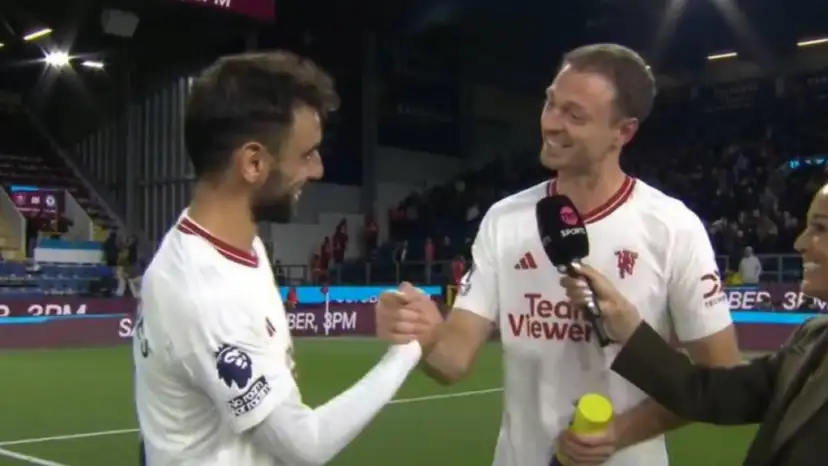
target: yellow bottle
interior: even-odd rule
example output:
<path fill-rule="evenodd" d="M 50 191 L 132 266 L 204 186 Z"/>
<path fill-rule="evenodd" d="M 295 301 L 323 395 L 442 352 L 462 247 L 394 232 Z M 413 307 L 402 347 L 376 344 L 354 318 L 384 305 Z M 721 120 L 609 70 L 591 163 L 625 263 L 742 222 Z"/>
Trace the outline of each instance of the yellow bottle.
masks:
<path fill-rule="evenodd" d="M 613 413 L 613 409 L 610 400 L 602 395 L 593 393 L 589 393 L 581 397 L 578 402 L 569 428 L 570 431 L 579 435 L 601 435 L 607 428 L 612 419 Z M 549 466 L 562 466 L 564 464 L 556 454 Z"/>

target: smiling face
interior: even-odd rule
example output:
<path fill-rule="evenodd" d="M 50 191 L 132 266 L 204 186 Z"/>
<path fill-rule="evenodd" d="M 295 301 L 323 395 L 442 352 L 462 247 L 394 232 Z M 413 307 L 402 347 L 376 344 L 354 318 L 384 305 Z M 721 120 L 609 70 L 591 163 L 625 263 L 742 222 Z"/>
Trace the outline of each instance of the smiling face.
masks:
<path fill-rule="evenodd" d="M 638 121 L 633 118 L 624 118 L 618 114 L 616 106 L 616 89 L 613 83 L 601 73 L 578 70 L 567 63 L 561 70 L 547 90 L 547 96 L 541 116 L 542 145 L 540 161 L 547 169 L 571 171 L 577 173 L 588 172 L 612 156 L 617 157 L 622 147 L 632 138 L 638 127 Z"/>
<path fill-rule="evenodd" d="M 224 56 L 206 69 L 193 80 L 187 103 L 184 122 L 185 146 L 198 181 L 229 198 L 244 198 L 255 221 L 289 221 L 305 183 L 323 177 L 323 167 L 319 152 L 324 119 L 340 105 L 332 77 L 308 59 L 286 51 L 276 51 Z"/>
<path fill-rule="evenodd" d="M 321 179 L 324 171 L 319 149 L 322 138 L 322 129 L 321 120 L 316 111 L 306 106 L 301 106 L 294 112 L 294 123 L 281 145 L 275 154 L 261 144 L 253 143 L 239 157 L 239 167 L 243 177 L 251 186 L 251 207 L 255 221 L 287 222 L 291 219 L 297 202 L 305 185 L 309 181 Z"/>
<path fill-rule="evenodd" d="M 814 196 L 808 212 L 805 228 L 797 238 L 795 244 L 795 249 L 802 255 L 803 269 L 803 277 L 800 290 L 805 294 L 817 298 L 828 301 L 828 185 L 824 185 Z"/>

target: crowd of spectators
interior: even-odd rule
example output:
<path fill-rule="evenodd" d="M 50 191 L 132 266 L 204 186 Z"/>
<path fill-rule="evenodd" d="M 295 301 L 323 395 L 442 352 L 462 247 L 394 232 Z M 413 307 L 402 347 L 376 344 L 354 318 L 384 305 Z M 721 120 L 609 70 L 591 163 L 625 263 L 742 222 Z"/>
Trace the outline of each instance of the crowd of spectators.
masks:
<path fill-rule="evenodd" d="M 791 253 L 812 193 L 823 183 L 828 172 L 828 134 L 821 130 L 828 121 L 828 71 L 785 80 L 783 87 L 778 82 L 757 80 L 697 90 L 678 98 L 659 98 L 653 114 L 621 157 L 625 171 L 683 201 L 703 218 L 724 270 L 738 273 L 744 258 Z M 444 184 L 410 194 L 388 212 L 387 242 L 380 245 L 378 223 L 369 216 L 362 225 L 349 226 L 344 217 L 329 236 L 325 237 L 310 259 L 309 278 L 313 283 L 366 282 L 365 263 L 375 265 L 372 279 L 385 272 L 390 283 L 400 276 L 400 265 L 415 264 L 423 273 L 415 278 L 434 283 L 458 279 L 481 218 L 495 201 L 555 175 L 541 168 L 535 154 L 512 154 L 502 156 L 480 169 L 461 174 Z M 130 291 L 136 259 L 117 251 L 129 250 L 129 244 L 105 245 L 107 260 L 116 271 L 115 295 Z M 70 226 L 64 219 L 28 222 L 27 241 L 30 247 L 43 232 L 58 235 Z M 357 262 L 345 260 L 351 232 L 363 257 Z M 277 277 L 286 277 L 281 263 L 273 264 Z M 394 264 L 396 269 L 383 272 L 379 264 Z M 350 263 L 354 272 L 343 275 Z M 759 260 L 767 272 L 768 263 Z"/>
<path fill-rule="evenodd" d="M 629 173 L 683 201 L 700 216 L 707 226 L 722 268 L 729 276 L 738 272 L 741 260 L 751 251 L 763 258 L 770 254 L 793 253 L 793 240 L 799 232 L 812 194 L 825 180 L 828 146 L 828 139 L 821 129 L 828 120 L 828 73 L 787 81 L 785 91 L 780 93 L 775 84 L 758 80 L 713 89 L 682 102 L 661 102 L 634 142 L 622 156 L 622 163 Z M 482 215 L 497 200 L 555 175 L 541 169 L 536 157 L 521 154 L 499 159 L 480 170 L 463 174 L 444 185 L 411 194 L 389 212 L 389 251 L 402 251 L 406 260 L 448 260 L 459 255 L 466 256 Z"/>
<path fill-rule="evenodd" d="M 325 236 L 317 249 L 311 254 L 309 266 L 310 273 L 309 280 L 314 283 L 327 283 L 331 281 L 331 272 L 336 268 L 344 264 L 349 243 L 348 225 L 347 219 L 343 218 L 339 222 L 330 236 Z M 364 233 L 366 240 L 364 246 L 364 252 L 370 252 L 370 246 L 376 247 L 377 239 L 376 234 L 377 230 L 376 225 L 366 224 Z M 285 282 L 289 275 L 279 260 L 274 263 L 274 274 L 279 282 Z M 373 230 L 373 239 L 367 239 L 371 234 Z"/>

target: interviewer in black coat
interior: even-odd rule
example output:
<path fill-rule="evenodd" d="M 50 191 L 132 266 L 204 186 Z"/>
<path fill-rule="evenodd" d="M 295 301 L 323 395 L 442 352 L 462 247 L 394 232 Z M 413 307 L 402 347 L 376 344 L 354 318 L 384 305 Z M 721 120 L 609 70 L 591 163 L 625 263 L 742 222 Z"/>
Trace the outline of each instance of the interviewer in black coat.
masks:
<path fill-rule="evenodd" d="M 611 368 L 676 414 L 687 419 L 721 425 L 761 423 L 744 462 L 744 466 L 828 466 L 828 316 L 811 319 L 794 332 L 787 344 L 774 353 L 731 368 L 710 368 L 695 366 L 688 358 L 665 342 L 639 315 L 638 311 L 602 276 L 592 268 L 585 266 L 580 270 L 591 282 L 609 334 L 623 346 Z M 801 287 L 804 294 L 828 301 L 828 184 L 816 194 L 809 210 L 806 228 L 796 240 L 795 247 L 803 259 L 803 278 Z M 561 281 L 572 301 L 581 305 L 591 295 L 583 280 L 567 278 Z"/>

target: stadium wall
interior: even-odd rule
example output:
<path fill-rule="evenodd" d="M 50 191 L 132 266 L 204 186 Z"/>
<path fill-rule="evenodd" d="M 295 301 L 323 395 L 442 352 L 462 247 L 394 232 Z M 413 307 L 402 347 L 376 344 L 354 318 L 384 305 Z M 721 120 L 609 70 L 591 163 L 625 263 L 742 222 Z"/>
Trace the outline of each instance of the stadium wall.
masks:
<path fill-rule="evenodd" d="M 192 183 L 192 170 L 184 147 L 182 123 L 189 86 L 189 77 L 175 78 L 141 100 L 132 102 L 120 116 L 111 120 L 76 145 L 73 152 L 89 173 L 117 199 L 117 209 L 126 214 L 127 225 L 140 225 L 151 242 L 156 242 L 176 219 L 188 200 Z M 377 212 L 383 213 L 404 196 L 428 186 L 444 182 L 468 166 L 463 160 L 436 154 L 398 149 L 390 147 L 380 147 L 377 155 L 375 171 L 379 183 Z M 300 223 L 316 223 L 321 213 L 359 214 L 359 187 L 353 186 L 310 188 L 302 203 Z M 339 196 L 327 195 L 336 192 Z"/>

